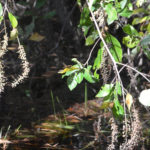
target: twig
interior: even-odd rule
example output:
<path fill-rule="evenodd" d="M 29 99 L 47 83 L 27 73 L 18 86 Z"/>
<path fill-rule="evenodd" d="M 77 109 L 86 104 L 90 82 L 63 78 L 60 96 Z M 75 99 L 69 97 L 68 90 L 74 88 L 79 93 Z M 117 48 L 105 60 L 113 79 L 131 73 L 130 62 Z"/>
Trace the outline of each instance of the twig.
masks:
<path fill-rule="evenodd" d="M 88 6 L 93 20 L 99 35 L 99 36 L 103 43 L 105 48 L 107 51 L 114 65 L 114 69 L 115 68 L 118 79 L 122 88 L 121 87 L 122 91 L 123 98 L 124 104 L 125 117 L 125 124 L 127 130 L 127 121 L 126 120 L 127 120 L 126 111 L 125 100 L 124 89 L 122 81 L 117 67 L 117 63 L 113 57 L 104 39 L 97 23 L 94 15 L 90 7 L 88 0 L 86 0 L 86 2 Z M 127 131 L 126 129 L 126 135 L 127 135 Z M 127 140 L 127 136 L 126 137 L 126 142 Z"/>
<path fill-rule="evenodd" d="M 97 44 L 100 40 L 100 38 L 99 38 L 94 45 L 91 50 L 89 56 L 87 60 L 84 64 L 85 65 L 83 66 L 88 65 L 89 60 L 90 60 L 92 53 L 95 48 Z"/>
<path fill-rule="evenodd" d="M 131 69 L 139 74 L 145 79 L 149 82 L 150 82 L 150 80 L 145 76 L 149 76 L 147 75 L 146 75 L 143 73 L 132 67 L 126 64 L 121 63 L 117 62 L 118 65 L 122 65 L 123 66 Z"/>

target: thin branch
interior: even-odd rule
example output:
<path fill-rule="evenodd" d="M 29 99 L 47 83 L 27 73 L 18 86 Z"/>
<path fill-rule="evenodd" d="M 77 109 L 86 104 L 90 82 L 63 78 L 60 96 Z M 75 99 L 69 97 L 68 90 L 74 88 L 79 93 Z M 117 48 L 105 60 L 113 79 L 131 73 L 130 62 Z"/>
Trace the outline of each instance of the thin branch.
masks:
<path fill-rule="evenodd" d="M 104 39 L 97 23 L 94 15 L 90 7 L 88 0 L 86 0 L 86 2 L 88 6 L 93 20 L 99 35 L 99 36 L 103 43 L 105 48 L 107 51 L 114 65 L 114 69 L 115 68 L 118 79 L 122 88 L 122 92 L 124 104 L 125 118 L 125 122 L 126 130 L 127 128 L 127 123 L 126 119 L 127 121 L 126 111 L 125 100 L 124 89 L 122 81 L 117 67 L 117 64 L 108 47 Z M 126 131 L 126 136 L 127 134 L 127 130 Z M 126 139 L 127 141 L 127 138 Z"/>
<path fill-rule="evenodd" d="M 117 62 L 118 65 L 122 65 L 123 66 L 131 69 L 139 74 L 146 80 L 149 82 L 150 82 L 150 81 L 146 76 L 145 74 L 130 66 L 129 65 Z"/>
<path fill-rule="evenodd" d="M 85 65 L 83 66 L 88 65 L 89 60 L 90 60 L 92 53 L 95 48 L 97 44 L 100 40 L 100 38 L 99 38 L 94 45 L 91 50 L 89 56 L 87 60 L 84 64 Z"/>

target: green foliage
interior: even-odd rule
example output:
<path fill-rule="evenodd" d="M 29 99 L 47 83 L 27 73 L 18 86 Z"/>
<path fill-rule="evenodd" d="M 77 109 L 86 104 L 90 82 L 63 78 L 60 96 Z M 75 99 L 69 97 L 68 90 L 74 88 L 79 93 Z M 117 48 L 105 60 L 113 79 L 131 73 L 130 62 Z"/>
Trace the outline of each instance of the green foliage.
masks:
<path fill-rule="evenodd" d="M 84 79 L 90 83 L 95 83 L 99 80 L 96 79 L 91 71 L 92 66 L 88 65 L 89 66 L 85 67 L 75 58 L 72 59 L 72 61 L 76 64 L 70 67 L 66 67 L 65 69 L 59 71 L 60 74 L 64 74 L 62 76 L 62 78 L 67 77 L 67 84 L 69 89 L 72 90 L 75 88 L 77 88 L 75 87 L 83 81 L 83 79 Z"/>
<path fill-rule="evenodd" d="M 16 28 L 18 24 L 18 22 L 16 18 L 12 13 L 8 12 L 8 16 L 10 21 L 13 28 Z"/>
<path fill-rule="evenodd" d="M 117 12 L 115 7 L 114 7 L 112 3 L 108 3 L 105 7 L 106 12 L 108 16 L 107 21 L 108 25 L 112 24 L 115 20 L 118 20 Z"/>
<path fill-rule="evenodd" d="M 134 9 L 132 0 L 108 0 L 104 1 L 98 0 L 89 1 L 89 9 L 86 3 L 82 5 L 81 0 L 76 0 L 80 8 L 81 12 L 79 27 L 81 28 L 84 34 L 85 40 L 85 45 L 90 46 L 94 44 L 99 35 L 91 18 L 90 11 L 95 15 L 95 18 L 101 32 L 102 34 L 104 31 L 103 39 L 104 39 L 115 62 L 121 62 L 124 55 L 122 48 L 123 43 L 125 48 L 129 48 L 131 52 L 131 57 L 135 57 L 142 49 L 147 58 L 150 59 L 150 51 L 149 47 L 150 41 L 150 17 L 149 8 L 146 9 L 140 8 L 143 5 L 144 1 L 137 0 L 136 7 L 138 9 Z M 63 74 L 62 77 L 67 77 L 67 83 L 70 90 L 72 90 L 85 79 L 87 81 L 90 83 L 95 83 L 99 81 L 104 76 L 108 73 L 104 73 L 102 76 L 99 72 L 99 70 L 104 69 L 110 63 L 108 58 L 109 56 L 107 52 L 103 42 L 101 41 L 97 48 L 97 55 L 94 61 L 93 65 L 81 64 L 78 60 L 74 59 L 73 62 L 76 64 L 59 72 Z M 112 111 L 114 116 L 119 119 L 123 118 L 124 113 L 124 109 L 120 100 L 122 97 L 122 88 L 119 81 L 116 81 L 116 83 L 112 82 L 111 84 L 104 84 L 101 88 L 96 95 L 96 97 L 103 98 L 103 103 L 102 107 L 105 109 L 108 108 L 110 103 L 113 103 Z M 126 23 L 120 24 L 119 28 L 125 33 L 121 34 L 125 36 L 121 39 L 118 35 L 118 39 L 110 33 L 112 28 L 111 24 L 118 25 L 120 19 L 124 19 L 128 22 L 130 22 L 133 24 Z M 104 26 L 109 27 L 106 31 Z M 108 67 L 105 71 L 107 72 Z"/>
<path fill-rule="evenodd" d="M 105 84 L 102 88 L 97 94 L 96 97 L 106 97 L 108 100 L 108 96 L 110 99 L 113 89 L 114 89 L 114 85 L 112 84 Z"/>
<path fill-rule="evenodd" d="M 0 17 L 1 17 L 3 13 L 3 9 L 1 3 L 0 4 Z"/>
<path fill-rule="evenodd" d="M 110 51 L 116 62 L 121 62 L 122 60 L 122 50 L 120 42 L 113 36 L 109 34 L 108 33 L 105 39 L 108 45 L 110 45 Z"/>

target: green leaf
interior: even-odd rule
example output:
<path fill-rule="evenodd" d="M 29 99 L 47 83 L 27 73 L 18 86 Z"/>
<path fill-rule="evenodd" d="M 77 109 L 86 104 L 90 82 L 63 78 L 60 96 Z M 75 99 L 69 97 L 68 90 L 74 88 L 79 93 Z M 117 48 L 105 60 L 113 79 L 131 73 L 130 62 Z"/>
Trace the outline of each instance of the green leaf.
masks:
<path fill-rule="evenodd" d="M 145 14 L 149 14 L 147 10 L 143 8 L 137 8 L 139 9 L 134 9 L 132 15 L 143 13 Z"/>
<path fill-rule="evenodd" d="M 95 40 L 92 35 L 90 35 L 86 38 L 86 42 L 85 45 L 88 46 L 92 45 L 95 41 Z"/>
<path fill-rule="evenodd" d="M 123 37 L 123 45 L 124 43 L 127 47 L 132 48 L 133 48 L 138 45 L 140 41 L 139 38 L 132 37 L 128 35 L 129 36 Z"/>
<path fill-rule="evenodd" d="M 136 29 L 132 26 L 128 24 L 123 27 L 123 31 L 127 34 L 133 36 L 139 36 L 139 34 Z"/>
<path fill-rule="evenodd" d="M 120 83 L 117 81 L 115 87 L 116 92 L 117 90 L 117 94 L 121 96 L 122 94 Z"/>
<path fill-rule="evenodd" d="M 150 22 L 147 26 L 147 30 L 149 34 L 150 32 Z"/>
<path fill-rule="evenodd" d="M 131 9 L 130 11 L 127 7 L 123 9 L 124 10 L 119 13 L 120 16 L 130 18 L 132 14 L 132 13 Z"/>
<path fill-rule="evenodd" d="M 98 51 L 97 56 L 94 62 L 93 69 L 100 69 L 101 64 L 103 57 L 103 48 L 100 48 Z"/>
<path fill-rule="evenodd" d="M 149 34 L 143 38 L 140 43 L 143 47 L 144 46 L 150 44 L 150 34 Z"/>
<path fill-rule="evenodd" d="M 113 88 L 113 84 L 105 84 L 102 88 L 97 94 L 96 97 L 105 97 L 111 94 Z"/>
<path fill-rule="evenodd" d="M 79 72 L 76 76 L 76 80 L 79 85 L 83 80 L 84 75 L 83 72 Z"/>
<path fill-rule="evenodd" d="M 89 66 L 86 68 L 84 68 L 84 78 L 90 83 L 95 83 L 97 81 L 92 74 L 90 70 L 92 67 L 93 66 Z"/>
<path fill-rule="evenodd" d="M 0 16 L 0 25 L 2 21 L 3 20 L 3 16 Z"/>
<path fill-rule="evenodd" d="M 150 48 L 149 50 L 148 46 L 147 46 L 143 48 L 144 53 L 147 57 L 150 61 Z"/>
<path fill-rule="evenodd" d="M 108 25 L 112 24 L 115 20 L 118 20 L 117 12 L 115 8 L 116 7 L 113 7 L 112 3 L 108 3 L 105 7 L 106 12 L 108 16 L 107 21 Z"/>
<path fill-rule="evenodd" d="M 87 26 L 91 25 L 92 22 L 90 18 L 90 12 L 88 7 L 84 7 L 82 13 L 81 12 L 80 22 L 79 26 L 82 27 L 83 26 Z"/>
<path fill-rule="evenodd" d="M 132 22 L 132 25 L 134 25 L 142 23 L 149 20 L 150 18 L 149 16 L 144 16 L 146 17 L 138 18 L 134 18 Z"/>
<path fill-rule="evenodd" d="M 80 70 L 79 66 L 78 65 L 74 65 L 71 67 L 76 69 L 72 69 L 67 71 L 66 72 L 63 76 L 62 74 L 62 78 L 66 77 L 64 76 L 69 76 L 75 73 Z"/>
<path fill-rule="evenodd" d="M 74 74 L 70 75 L 67 79 L 67 83 L 68 87 L 70 90 L 71 91 L 76 87 L 78 83 L 77 84 L 76 77 L 77 79 L 76 74 Z"/>
<path fill-rule="evenodd" d="M 116 118 L 121 119 L 122 118 L 124 114 L 124 110 L 121 104 L 120 104 L 119 100 L 115 99 L 114 101 L 114 105 L 112 110 L 113 112 L 113 114 Z"/>
<path fill-rule="evenodd" d="M 120 42 L 113 36 L 109 34 L 107 34 L 106 40 L 107 44 L 108 44 L 112 45 L 110 47 L 110 51 L 116 62 L 121 62 L 122 60 L 122 50 Z"/>
<path fill-rule="evenodd" d="M 90 45 L 94 44 L 95 41 L 98 37 L 98 33 L 94 31 L 86 38 L 86 43 L 85 44 L 86 46 L 90 46 Z"/>
<path fill-rule="evenodd" d="M 3 14 L 3 9 L 1 3 L 0 4 L 0 18 Z"/>
<path fill-rule="evenodd" d="M 128 1 L 129 0 L 122 0 L 120 3 L 121 9 L 124 9 Z"/>
<path fill-rule="evenodd" d="M 18 22 L 15 16 L 13 16 L 13 14 L 9 12 L 8 15 L 10 21 L 13 28 L 16 28 L 18 24 Z"/>

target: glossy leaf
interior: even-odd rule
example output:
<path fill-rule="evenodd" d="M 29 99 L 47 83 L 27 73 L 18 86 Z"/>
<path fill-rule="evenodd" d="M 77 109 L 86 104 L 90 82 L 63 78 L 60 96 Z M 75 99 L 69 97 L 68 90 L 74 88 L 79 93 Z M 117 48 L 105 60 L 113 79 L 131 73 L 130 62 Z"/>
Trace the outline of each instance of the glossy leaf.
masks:
<path fill-rule="evenodd" d="M 76 75 L 76 80 L 79 85 L 83 80 L 84 75 L 82 71 L 80 72 Z"/>
<path fill-rule="evenodd" d="M 61 70 L 57 73 L 62 74 L 63 74 L 69 71 L 75 71 L 73 70 L 77 71 L 75 70 L 80 69 L 76 66 L 70 66 L 72 67 L 67 67 L 62 70 Z"/>
<path fill-rule="evenodd" d="M 124 9 L 128 1 L 129 0 L 122 0 L 120 3 L 121 9 Z"/>
<path fill-rule="evenodd" d="M 100 67 L 103 57 L 103 48 L 102 48 L 98 50 L 97 56 L 94 62 L 93 69 L 100 69 Z"/>
<path fill-rule="evenodd" d="M 88 46 L 92 45 L 95 41 L 94 37 L 91 35 L 90 35 L 86 38 L 86 42 L 85 45 Z"/>
<path fill-rule="evenodd" d="M 110 51 L 116 62 L 121 62 L 122 60 L 122 50 L 120 42 L 113 36 L 109 34 L 108 34 L 106 38 L 107 44 L 110 44 Z"/>
<path fill-rule="evenodd" d="M 79 26 L 82 27 L 83 26 L 87 26 L 91 25 L 92 22 L 90 18 L 90 12 L 88 7 L 84 7 L 82 12 L 81 15 L 80 22 Z"/>
<path fill-rule="evenodd" d="M 13 14 L 9 12 L 8 15 L 10 21 L 13 28 L 16 28 L 18 24 L 18 22 L 15 16 L 13 16 Z"/>
<path fill-rule="evenodd" d="M 126 7 L 123 9 L 124 10 L 119 13 L 120 16 L 130 18 L 132 14 L 132 11 L 130 10 Z"/>
<path fill-rule="evenodd" d="M 132 48 L 133 48 L 138 45 L 140 41 L 139 38 L 129 37 L 131 36 L 125 36 L 127 37 L 123 37 L 123 45 L 124 43 L 127 47 Z"/>
<path fill-rule="evenodd" d="M 111 94 L 113 88 L 113 84 L 105 84 L 97 94 L 96 97 L 105 97 Z"/>
<path fill-rule="evenodd" d="M 119 82 L 117 80 L 115 87 L 116 92 L 117 90 L 117 94 L 121 96 L 122 94 L 122 92 L 121 87 Z"/>
<path fill-rule="evenodd" d="M 148 16 L 144 16 L 146 17 L 138 18 L 134 18 L 132 24 L 133 25 L 139 24 L 144 22 L 150 20 L 150 17 Z"/>
<path fill-rule="evenodd" d="M 84 78 L 90 83 L 95 83 L 96 81 L 96 80 L 93 75 L 92 75 L 90 70 L 92 66 L 88 66 L 88 68 L 84 68 Z"/>
<path fill-rule="evenodd" d="M 81 69 L 77 66 L 79 65 L 74 65 L 70 68 L 66 68 L 63 70 L 59 71 L 60 74 L 61 72 L 61 71 L 65 73 L 66 74 L 62 75 L 62 78 L 66 77 L 64 76 L 69 76 L 80 70 Z"/>
<path fill-rule="evenodd" d="M 68 88 L 72 91 L 77 85 L 78 84 L 76 80 L 77 76 L 76 78 L 76 74 L 74 74 L 70 75 L 67 79 L 67 82 Z"/>
<path fill-rule="evenodd" d="M 112 24 L 114 21 L 118 19 L 117 12 L 115 8 L 112 3 L 108 3 L 105 7 L 106 12 L 108 16 L 107 21 L 108 25 Z"/>
<path fill-rule="evenodd" d="M 119 100 L 115 99 L 114 101 L 113 110 L 112 108 L 114 116 L 119 119 L 121 119 L 121 118 L 124 114 L 124 110 L 122 105 L 120 104 Z"/>
<path fill-rule="evenodd" d="M 127 34 L 133 36 L 139 36 L 139 34 L 136 29 L 132 26 L 128 24 L 123 27 L 123 31 Z"/>

